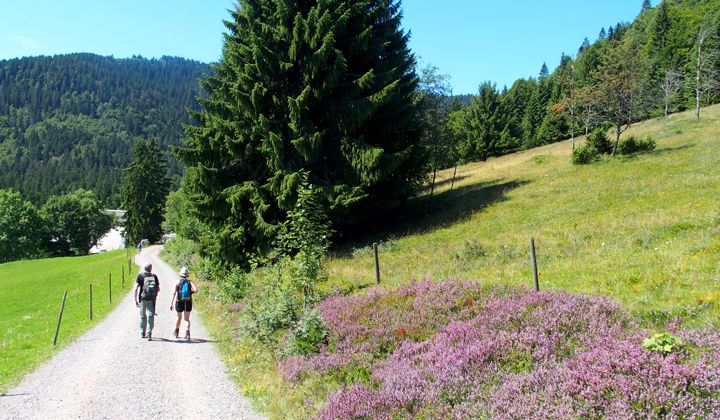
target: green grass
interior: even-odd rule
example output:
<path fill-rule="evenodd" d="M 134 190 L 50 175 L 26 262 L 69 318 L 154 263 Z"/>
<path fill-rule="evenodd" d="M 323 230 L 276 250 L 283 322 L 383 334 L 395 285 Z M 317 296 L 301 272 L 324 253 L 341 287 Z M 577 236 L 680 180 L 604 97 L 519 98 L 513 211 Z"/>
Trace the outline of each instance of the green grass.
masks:
<path fill-rule="evenodd" d="M 329 289 L 336 286 L 352 292 L 375 284 L 371 242 L 379 242 L 382 286 L 393 288 L 418 277 L 471 279 L 489 284 L 533 285 L 528 241 L 534 236 L 537 248 L 541 288 L 605 296 L 619 301 L 651 328 L 661 329 L 665 321 L 681 315 L 687 325 L 720 327 L 720 136 L 720 105 L 703 109 L 702 120 L 696 121 L 690 112 L 637 124 L 622 137 L 653 135 L 659 148 L 653 153 L 633 157 L 609 158 L 588 166 L 572 166 L 570 159 L 571 148 L 569 140 L 495 159 L 459 167 L 454 188 L 450 190 L 452 169 L 442 172 L 435 196 L 422 195 L 405 209 L 383 217 L 384 225 L 354 246 L 337 252 L 326 261 L 330 278 L 323 286 Z M 301 385 L 286 383 L 267 349 L 239 335 L 236 308 L 204 295 L 205 318 L 227 363 L 231 377 L 239 383 L 243 393 L 272 418 L 308 418 L 306 401 L 317 408 L 337 385 L 324 380 L 304 380 Z"/>
<path fill-rule="evenodd" d="M 451 170 L 443 172 L 435 196 L 422 196 L 401 213 L 390 215 L 382 232 L 368 239 L 365 245 L 329 260 L 331 283 L 355 288 L 374 282 L 374 267 L 369 242 L 379 240 L 382 283 L 392 288 L 415 278 L 463 278 L 484 282 L 533 286 L 528 241 L 534 236 L 537 248 L 541 288 L 613 297 L 646 320 L 659 323 L 678 314 L 694 325 L 719 326 L 720 256 L 720 106 L 704 108 L 700 122 L 689 112 L 643 122 L 632 127 L 623 137 L 652 135 L 658 142 L 657 150 L 647 155 L 605 159 L 592 165 L 574 166 L 570 161 L 571 144 L 567 141 L 459 168 L 454 189 L 450 191 Z"/>
<path fill-rule="evenodd" d="M 128 276 L 126 254 L 124 250 L 89 256 L 58 258 L 13 262 L 0 265 L 0 287 L 3 292 L 2 310 L 0 314 L 0 392 L 4 392 L 25 374 L 38 366 L 56 351 L 69 343 L 91 327 L 117 304 L 131 288 L 133 280 Z M 53 347 L 53 339 L 63 294 L 66 289 L 68 293 L 56 347 Z M 89 284 L 93 284 L 93 320 L 89 321 Z M 112 274 L 113 303 L 109 304 L 108 275 Z M 121 272 L 125 269 L 125 290 L 121 286 Z"/>

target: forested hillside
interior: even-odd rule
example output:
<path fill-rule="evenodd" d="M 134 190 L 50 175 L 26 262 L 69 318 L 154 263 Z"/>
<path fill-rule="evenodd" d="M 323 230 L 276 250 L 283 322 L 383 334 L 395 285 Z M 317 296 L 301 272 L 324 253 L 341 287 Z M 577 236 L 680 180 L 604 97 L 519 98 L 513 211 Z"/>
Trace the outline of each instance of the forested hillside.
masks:
<path fill-rule="evenodd" d="M 0 188 L 14 188 L 36 204 L 43 203 L 49 195 L 60 194 L 81 188 L 93 190 L 107 206 L 117 206 L 121 169 L 129 163 L 133 140 L 137 138 L 154 138 L 161 149 L 167 153 L 170 176 L 176 180 L 181 173 L 179 165 L 168 151 L 168 145 L 179 145 L 182 134 L 182 123 L 190 122 L 187 108 L 197 108 L 196 97 L 200 94 L 199 79 L 210 67 L 206 64 L 179 58 L 166 57 L 151 60 L 142 58 L 118 59 L 90 54 L 71 54 L 51 57 L 35 57 L 0 61 Z M 147 168 L 148 175 L 152 175 L 152 168 Z"/>
<path fill-rule="evenodd" d="M 499 87 L 491 82 L 482 83 L 470 106 L 457 110 L 449 109 L 445 124 L 452 135 L 447 136 L 448 149 L 455 153 L 455 161 L 470 162 L 534 147 L 579 135 L 601 124 L 611 125 L 618 136 L 631 123 L 647 118 L 694 108 L 699 117 L 699 108 L 717 102 L 720 83 L 718 69 L 720 65 L 719 44 L 720 0 L 664 0 L 654 7 L 646 0 L 638 3 L 638 16 L 632 23 L 620 22 L 601 28 L 595 42 L 585 39 L 576 51 L 559 52 L 560 60 L 558 67 L 551 72 L 546 64 L 540 65 L 537 77 L 517 80 L 509 87 Z"/>

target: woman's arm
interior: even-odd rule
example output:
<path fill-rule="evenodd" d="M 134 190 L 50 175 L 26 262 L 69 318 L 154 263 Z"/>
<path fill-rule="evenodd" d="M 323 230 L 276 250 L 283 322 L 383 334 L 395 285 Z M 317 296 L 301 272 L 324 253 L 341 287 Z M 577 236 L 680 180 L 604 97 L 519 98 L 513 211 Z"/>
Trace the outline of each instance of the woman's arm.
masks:
<path fill-rule="evenodd" d="M 170 308 L 170 310 L 173 310 L 173 306 L 175 302 L 178 287 L 177 283 L 174 289 L 172 298 Z"/>
<path fill-rule="evenodd" d="M 194 282 L 190 281 L 190 285 L 191 287 L 192 293 L 197 293 L 199 290 L 195 284 Z"/>

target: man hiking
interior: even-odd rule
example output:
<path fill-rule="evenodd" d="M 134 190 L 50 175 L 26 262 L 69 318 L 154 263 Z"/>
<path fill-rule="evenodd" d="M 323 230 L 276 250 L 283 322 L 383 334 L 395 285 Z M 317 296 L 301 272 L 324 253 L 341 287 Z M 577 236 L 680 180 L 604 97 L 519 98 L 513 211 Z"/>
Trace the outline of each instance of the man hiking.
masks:
<path fill-rule="evenodd" d="M 173 310 L 173 302 L 177 313 L 176 326 L 174 332 L 175 339 L 179 337 L 179 331 L 183 315 L 186 322 L 186 328 L 185 339 L 190 341 L 190 313 L 192 310 L 192 294 L 196 293 L 198 290 L 194 283 L 188 279 L 189 271 L 186 267 L 182 267 L 179 273 L 180 278 L 175 287 L 170 307 L 170 310 Z"/>
<path fill-rule="evenodd" d="M 152 333 L 154 325 L 155 309 L 156 298 L 160 290 L 160 285 L 158 277 L 152 273 L 152 263 L 147 263 L 144 267 L 144 271 L 137 276 L 136 281 L 136 286 L 134 295 L 136 307 L 140 307 L 140 317 L 141 337 L 152 341 Z M 148 328 L 146 333 L 146 324 Z"/>

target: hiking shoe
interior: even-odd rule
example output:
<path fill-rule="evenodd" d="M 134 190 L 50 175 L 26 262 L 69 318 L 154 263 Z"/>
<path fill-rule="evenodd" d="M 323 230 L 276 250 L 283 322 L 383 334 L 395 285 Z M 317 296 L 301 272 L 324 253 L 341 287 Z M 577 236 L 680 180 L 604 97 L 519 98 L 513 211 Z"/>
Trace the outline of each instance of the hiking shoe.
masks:
<path fill-rule="evenodd" d="M 175 338 L 178 338 L 179 336 L 179 329 L 175 329 L 173 334 Z"/>
<path fill-rule="evenodd" d="M 145 331 L 142 331 L 141 334 L 141 338 L 146 338 L 146 334 Z"/>
<path fill-rule="evenodd" d="M 191 331 L 187 330 L 185 335 L 185 339 L 188 340 L 190 340 L 190 332 Z"/>
<path fill-rule="evenodd" d="M 148 341 L 152 341 L 152 332 L 148 332 L 147 335 Z"/>

